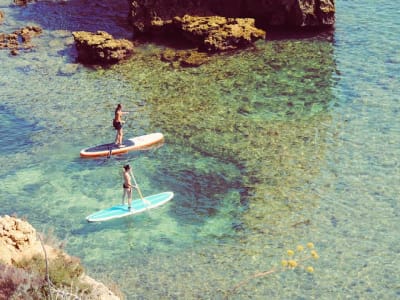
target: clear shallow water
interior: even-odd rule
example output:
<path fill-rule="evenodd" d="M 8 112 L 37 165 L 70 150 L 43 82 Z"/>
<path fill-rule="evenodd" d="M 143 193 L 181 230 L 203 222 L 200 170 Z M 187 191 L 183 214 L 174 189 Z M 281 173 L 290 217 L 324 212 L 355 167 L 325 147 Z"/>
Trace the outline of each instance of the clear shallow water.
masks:
<path fill-rule="evenodd" d="M 78 65 L 72 75 L 66 75 L 65 65 L 74 64 L 74 51 L 69 31 L 104 29 L 117 36 L 128 36 L 129 32 L 124 26 L 124 10 L 114 9 L 113 14 L 94 3 L 86 10 L 76 1 L 66 2 L 61 13 L 57 2 L 39 2 L 24 8 L 10 7 L 8 1 L 1 0 L 0 7 L 7 15 L 1 30 L 11 31 L 29 22 L 42 26 L 45 33 L 34 41 L 35 50 L 12 58 L 4 51 L 0 52 L 1 142 L 0 196 L 1 214 L 16 214 L 27 219 L 41 231 L 54 229 L 56 235 L 66 242 L 68 252 L 81 258 L 89 274 L 96 278 L 117 281 L 129 299 L 262 299 L 266 297 L 284 299 L 330 299 L 334 298 L 391 299 L 400 297 L 399 276 L 395 266 L 399 264 L 399 165 L 400 143 L 398 78 L 400 59 L 398 36 L 397 4 L 387 1 L 348 2 L 337 1 L 337 22 L 332 43 L 324 39 L 280 40 L 257 43 L 257 49 L 213 58 L 209 64 L 196 69 L 174 69 L 156 57 L 161 47 L 152 44 L 138 48 L 132 61 L 106 70 L 87 69 Z M 172 190 L 177 194 L 170 204 L 140 216 L 99 224 L 87 224 L 83 218 L 91 212 L 118 202 L 121 196 L 121 166 L 131 163 L 144 194 Z M 125 132 L 127 136 L 160 130 L 166 135 L 166 143 L 160 148 L 107 160 L 83 160 L 78 157 L 80 148 L 112 140 L 115 134 L 111 127 L 112 111 L 119 101 L 134 112 L 129 116 Z M 311 275 L 302 270 L 279 272 L 249 282 L 233 292 L 229 292 L 238 283 L 256 273 L 279 265 L 287 250 L 310 241 L 316 245 L 321 259 L 312 263 L 316 271 Z M 95 8 L 99 17 L 93 17 L 90 11 Z"/>

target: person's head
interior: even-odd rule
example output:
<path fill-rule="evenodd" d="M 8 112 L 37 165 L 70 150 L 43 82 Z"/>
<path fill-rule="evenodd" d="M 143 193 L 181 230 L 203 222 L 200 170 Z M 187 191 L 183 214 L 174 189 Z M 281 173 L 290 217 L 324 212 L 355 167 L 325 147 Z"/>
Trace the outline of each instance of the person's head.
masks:
<path fill-rule="evenodd" d="M 115 110 L 116 111 L 121 110 L 122 109 L 122 105 L 120 104 L 118 104 Z"/>
<path fill-rule="evenodd" d="M 127 165 L 126 165 L 123 167 L 126 172 L 130 170 L 130 167 L 128 163 Z"/>

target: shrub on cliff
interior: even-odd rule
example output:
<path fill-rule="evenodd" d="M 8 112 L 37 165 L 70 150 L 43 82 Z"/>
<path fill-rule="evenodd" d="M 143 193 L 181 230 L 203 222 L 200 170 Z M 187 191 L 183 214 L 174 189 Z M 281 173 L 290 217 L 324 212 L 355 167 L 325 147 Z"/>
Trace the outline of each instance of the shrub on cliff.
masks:
<path fill-rule="evenodd" d="M 61 252 L 56 258 L 52 260 L 48 267 L 48 275 L 50 280 L 54 286 L 61 288 L 67 286 L 71 287 L 74 286 L 78 293 L 90 292 L 91 290 L 90 286 L 86 284 L 81 283 L 80 276 L 85 272 L 78 258 L 65 257 Z M 23 260 L 18 262 L 16 266 L 25 270 L 33 274 L 37 274 L 43 278 L 46 278 L 46 261 L 41 255 L 37 255 L 28 260 Z"/>
<path fill-rule="evenodd" d="M 43 276 L 29 272 L 23 269 L 18 268 L 11 266 L 0 264 L 0 299 L 45 299 L 47 294 L 45 288 L 44 288 L 46 284 Z"/>

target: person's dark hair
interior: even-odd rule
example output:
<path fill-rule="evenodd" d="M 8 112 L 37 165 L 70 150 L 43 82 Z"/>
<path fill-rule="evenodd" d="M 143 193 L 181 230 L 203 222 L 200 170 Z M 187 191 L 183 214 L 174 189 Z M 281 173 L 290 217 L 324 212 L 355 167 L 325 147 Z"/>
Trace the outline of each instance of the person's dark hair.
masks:
<path fill-rule="evenodd" d="M 123 168 L 126 170 L 124 171 L 128 171 L 130 168 L 129 164 L 125 165 Z"/>
<path fill-rule="evenodd" d="M 115 110 L 115 113 L 122 108 L 122 105 L 120 104 L 118 104 Z"/>

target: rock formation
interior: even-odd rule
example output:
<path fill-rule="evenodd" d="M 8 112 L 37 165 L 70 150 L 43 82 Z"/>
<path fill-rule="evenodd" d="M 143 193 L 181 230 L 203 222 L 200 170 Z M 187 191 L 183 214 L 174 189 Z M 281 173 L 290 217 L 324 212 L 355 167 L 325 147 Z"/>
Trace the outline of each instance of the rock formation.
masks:
<path fill-rule="evenodd" d="M 9 34 L 4 33 L 0 33 L 0 49 L 10 49 L 12 55 L 17 55 L 19 50 L 28 50 L 34 47 L 31 41 L 32 37 L 42 34 L 42 29 L 37 26 L 26 26 Z"/>
<path fill-rule="evenodd" d="M 188 39 L 198 47 L 200 51 L 217 52 L 246 47 L 258 39 L 265 38 L 265 32 L 259 28 L 268 28 L 273 26 L 297 28 L 330 26 L 334 24 L 334 15 L 335 11 L 334 0 L 145 0 L 130 0 L 130 17 L 135 35 L 148 35 L 159 34 L 164 35 L 173 33 L 174 38 Z"/>
<path fill-rule="evenodd" d="M 204 17 L 186 15 L 181 18 L 176 16 L 172 21 L 172 26 L 174 31 L 188 39 L 192 42 L 198 45 L 199 49 L 208 52 L 217 52 L 237 49 L 249 46 L 256 40 L 265 38 L 265 31 L 262 30 L 255 27 L 254 19 L 246 18 L 228 18 L 216 16 Z"/>
<path fill-rule="evenodd" d="M 44 256 L 44 252 L 40 241 L 37 237 L 36 230 L 27 222 L 17 218 L 12 217 L 5 215 L 7 216 L 0 217 L 0 264 L 10 265 L 14 265 L 23 260 L 28 260 L 37 255 Z M 87 275 L 83 274 L 81 277 L 81 282 L 88 284 L 92 287 L 92 293 L 89 298 L 95 299 L 114 300 L 121 299 L 115 295 L 103 284 L 96 281 Z M 61 251 L 49 245 L 44 245 L 50 264 L 52 260 L 59 256 L 60 254 L 68 260 L 73 260 L 74 258 Z"/>
<path fill-rule="evenodd" d="M 83 63 L 90 64 L 99 64 L 104 65 L 116 63 L 129 57 L 133 54 L 133 43 L 125 39 L 114 39 L 113 36 L 106 32 L 102 31 L 98 31 L 94 33 L 83 31 L 75 31 L 73 35 L 78 53 L 78 60 Z"/>
<path fill-rule="evenodd" d="M 335 20 L 335 9 L 334 0 L 145 0 L 130 0 L 130 17 L 135 33 L 148 33 L 152 28 L 153 22 L 167 22 L 173 20 L 174 17 L 182 17 L 186 14 L 196 16 L 218 16 L 238 18 L 254 18 L 258 27 L 262 28 L 266 26 L 303 27 L 313 27 L 330 26 L 334 24 Z"/>

